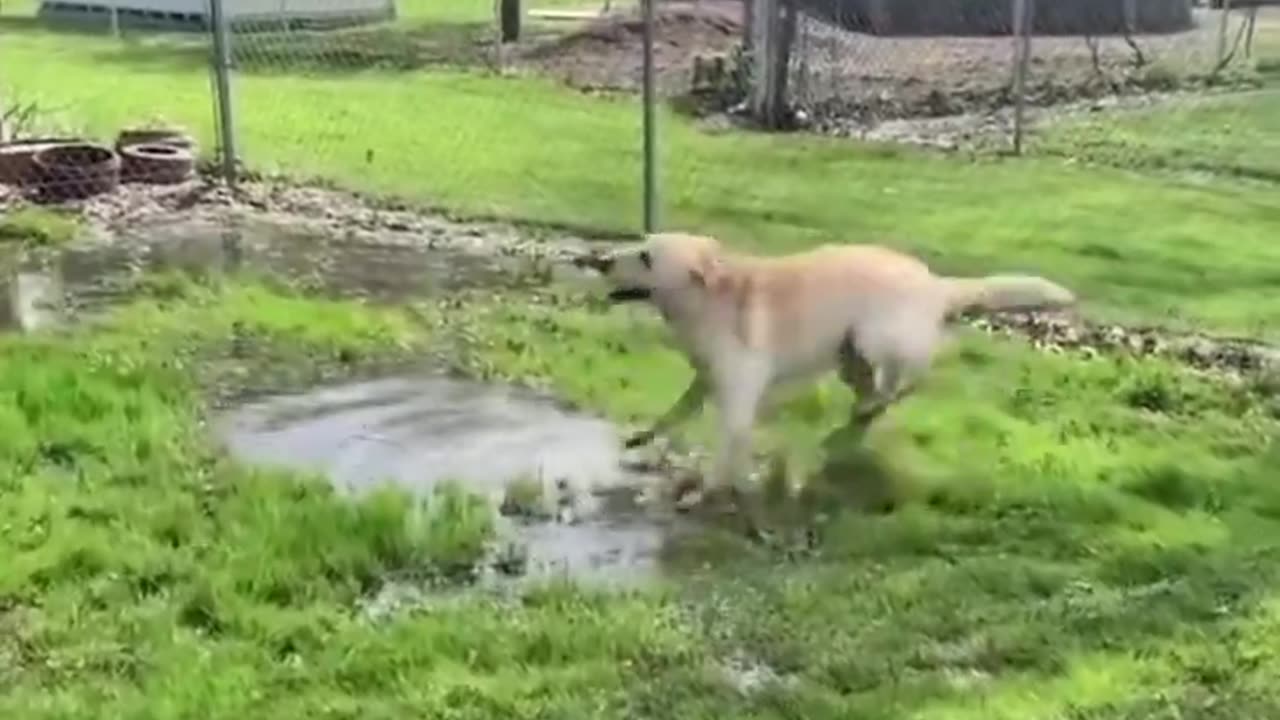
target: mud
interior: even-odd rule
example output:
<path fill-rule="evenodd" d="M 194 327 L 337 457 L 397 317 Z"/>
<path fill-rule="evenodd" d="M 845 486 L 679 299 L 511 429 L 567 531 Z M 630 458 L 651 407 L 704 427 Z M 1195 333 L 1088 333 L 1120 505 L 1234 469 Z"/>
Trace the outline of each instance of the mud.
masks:
<path fill-rule="evenodd" d="M 609 422 L 560 409 L 551 399 L 524 391 L 433 376 L 406 376 L 320 388 L 301 394 L 272 397 L 234 408 L 216 418 L 213 424 L 231 454 L 244 461 L 322 473 L 344 492 L 361 492 L 387 481 L 424 495 L 445 481 L 456 481 L 500 507 L 510 481 L 521 479 L 538 483 L 548 519 L 508 518 L 503 535 L 520 547 L 526 577 L 562 576 L 578 580 L 623 584 L 651 579 L 662 573 L 662 549 L 683 527 L 675 514 L 647 495 L 660 487 L 659 478 L 625 469 L 617 431 Z"/>

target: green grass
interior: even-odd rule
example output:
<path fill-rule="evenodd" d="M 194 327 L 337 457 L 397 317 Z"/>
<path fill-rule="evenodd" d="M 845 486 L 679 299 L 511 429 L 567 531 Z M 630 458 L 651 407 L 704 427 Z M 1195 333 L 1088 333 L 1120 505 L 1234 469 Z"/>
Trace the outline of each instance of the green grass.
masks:
<path fill-rule="evenodd" d="M 1233 175 L 1275 183 L 1280 182 L 1280 88 L 1210 99 L 1188 100 L 1115 117 L 1093 116 L 1084 121 L 1051 128 L 1036 148 L 1057 155 L 1124 166 L 1197 171 L 1218 175 L 1207 182 L 1224 182 L 1222 175 Z"/>
<path fill-rule="evenodd" d="M 924 153 L 809 137 L 706 133 L 665 111 L 660 115 L 662 224 L 716 233 L 742 246 L 780 253 L 826 241 L 882 240 L 923 253 L 947 272 L 1026 270 L 1047 273 L 1079 290 L 1094 315 L 1274 337 L 1280 302 L 1276 293 L 1280 215 L 1273 189 L 1225 182 L 1195 183 L 1122 171 L 1073 166 L 1054 158 L 967 161 Z M 364 190 L 398 195 L 466 211 L 634 231 L 640 222 L 639 117 L 634 99 L 595 99 L 530 79 L 487 77 L 468 72 L 371 70 L 336 74 L 289 69 L 288 64 L 235 77 L 240 145 L 255 168 L 319 177 Z M 166 39 L 131 37 L 125 42 L 26 29 L 5 29 L 0 64 L 25 69 L 7 80 L 25 99 L 39 99 L 105 139 L 122 126 L 158 116 L 191 126 L 207 149 L 213 145 L 207 74 L 200 53 L 175 53 Z"/>
<path fill-rule="evenodd" d="M 476 559 L 490 516 L 458 492 L 419 501 L 389 492 L 351 501 L 311 479 L 239 467 L 212 445 L 202 424 L 210 399 L 373 368 L 435 349 L 473 377 L 529 382 L 624 423 L 648 422 L 681 390 L 689 371 L 649 312 L 595 309 L 575 298 L 532 304 L 527 295 L 473 298 L 460 309 L 414 313 L 303 299 L 256 285 L 199 286 L 164 278 L 147 283 L 152 296 L 93 328 L 0 340 L 0 717 L 668 718 L 1260 718 L 1280 715 L 1279 491 L 1275 404 L 1262 384 L 1220 385 L 1159 361 L 1069 359 L 963 334 L 919 395 L 894 410 L 864 450 L 849 452 L 832 433 L 851 397 L 830 381 L 780 405 L 760 430 L 760 449 L 809 490 L 772 503 L 779 544 L 757 547 L 716 526 L 666 548 L 672 581 L 640 592 L 610 595 L 555 584 L 509 598 L 441 592 L 422 611 L 367 622 L 355 607 L 387 577 L 448 575 Z M 1228 183 L 1198 184 L 1040 159 L 976 162 L 812 138 L 706 134 L 664 113 L 664 222 L 720 233 L 746 246 L 777 253 L 827 240 L 887 239 L 925 253 L 948 271 L 1039 270 L 1079 288 L 1092 313 L 1275 336 L 1279 214 L 1274 188 Z M 638 132 L 634 102 L 576 96 L 546 83 L 445 72 L 371 71 L 329 75 L 283 67 L 236 77 L 242 139 L 251 162 L 475 211 L 632 229 L 638 223 Z M 0 25 L 0 66 L 24 68 L 5 80 L 106 139 L 122 125 L 161 116 L 188 124 L 211 147 L 207 77 L 195 52 L 173 53 L 170 40 L 77 37 Z M 734 660 L 766 664 L 785 680 L 748 696 L 733 690 L 720 669 Z M 479 11 L 448 3 L 438 17 L 467 23 Z M 687 443 L 708 438 L 707 417 L 684 429 Z M 813 548 L 789 542 L 794 527 L 815 531 Z"/>
<path fill-rule="evenodd" d="M 0 713 L 6 717 L 274 717 L 1036 718 L 1265 717 L 1279 712 L 1280 601 L 1275 594 L 1280 507 L 1276 424 L 1248 388 L 1225 388 L 1157 362 L 1071 359 L 1037 354 L 1017 344 L 968 338 L 944 357 L 926 390 L 896 411 L 853 473 L 830 470 L 791 512 L 769 515 L 776 527 L 815 522 L 813 503 L 828 516 L 812 550 L 753 546 L 716 527 L 667 548 L 673 580 L 648 590 L 608 595 L 551 583 L 510 599 L 444 592 L 423 611 L 365 621 L 355 606 L 387 576 L 437 573 L 474 560 L 488 517 L 456 493 L 419 504 L 392 493 L 342 500 L 316 481 L 239 467 L 216 451 L 199 423 L 211 393 L 233 392 L 269 370 L 292 369 L 274 383 L 303 383 L 325 366 L 440 349 L 471 375 L 534 382 L 623 421 L 649 419 L 679 390 L 688 372 L 649 313 L 592 309 L 572 297 L 535 305 L 511 296 L 474 300 L 461 311 L 416 313 L 302 299 L 254 285 L 197 286 L 165 280 L 151 284 L 154 296 L 73 334 L 5 338 L 0 422 Z M 783 405 L 762 431 L 762 448 L 788 451 L 802 475 L 818 465 L 817 440 L 847 408 L 846 392 L 828 383 Z M 721 666 L 735 660 L 769 665 L 786 680 L 742 696 L 722 677 Z M 893 503 L 893 511 L 862 512 L 850 504 L 872 487 Z"/>
<path fill-rule="evenodd" d="M 0 243 L 16 243 L 28 247 L 48 247 L 64 245 L 75 237 L 79 224 L 77 216 L 73 213 L 36 207 L 24 207 L 10 212 L 0 218 Z"/>

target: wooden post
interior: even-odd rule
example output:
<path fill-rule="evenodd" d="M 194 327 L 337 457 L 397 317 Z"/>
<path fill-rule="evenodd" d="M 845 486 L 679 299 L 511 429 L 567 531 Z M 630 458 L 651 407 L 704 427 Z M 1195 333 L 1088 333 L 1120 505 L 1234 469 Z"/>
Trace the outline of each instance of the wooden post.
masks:
<path fill-rule="evenodd" d="M 789 97 L 789 76 L 790 64 L 797 28 L 798 12 L 795 0 L 781 0 L 778 37 L 773 66 L 774 81 L 772 86 L 773 94 L 770 105 L 769 127 L 780 128 L 785 124 Z"/>
<path fill-rule="evenodd" d="M 1030 56 L 1031 14 L 1031 0 L 1013 0 L 1013 27 L 1015 41 L 1013 91 L 1015 105 L 1013 151 L 1016 156 L 1022 154 L 1025 116 L 1025 88 Z"/>
<path fill-rule="evenodd" d="M 521 32 L 522 8 L 521 0 L 500 0 L 501 4 L 500 16 L 501 40 L 504 43 L 514 42 L 519 40 Z"/>
<path fill-rule="evenodd" d="M 797 13 L 791 0 L 754 0 L 755 6 L 752 22 L 754 27 L 752 61 L 753 67 L 750 105 L 755 118 L 767 128 L 779 128 L 783 123 L 787 99 L 786 94 L 788 67 L 796 31 Z"/>
<path fill-rule="evenodd" d="M 758 120 L 763 122 L 767 119 L 769 99 L 773 96 L 771 86 L 774 79 L 773 67 L 774 43 L 776 39 L 776 30 L 777 0 L 750 0 L 753 4 L 751 58 L 752 69 L 750 103 L 752 115 Z"/>

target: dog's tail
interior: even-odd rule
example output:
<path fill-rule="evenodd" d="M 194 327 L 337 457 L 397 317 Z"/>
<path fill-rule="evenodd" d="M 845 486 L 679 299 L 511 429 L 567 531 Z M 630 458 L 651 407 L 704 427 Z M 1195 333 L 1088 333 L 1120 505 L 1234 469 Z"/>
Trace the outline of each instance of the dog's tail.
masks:
<path fill-rule="evenodd" d="M 1069 290 L 1042 277 L 1021 275 L 996 275 L 980 278 L 943 278 L 947 288 L 947 315 L 952 316 L 977 312 L 981 313 L 1053 310 L 1066 308 L 1075 304 L 1077 297 Z"/>

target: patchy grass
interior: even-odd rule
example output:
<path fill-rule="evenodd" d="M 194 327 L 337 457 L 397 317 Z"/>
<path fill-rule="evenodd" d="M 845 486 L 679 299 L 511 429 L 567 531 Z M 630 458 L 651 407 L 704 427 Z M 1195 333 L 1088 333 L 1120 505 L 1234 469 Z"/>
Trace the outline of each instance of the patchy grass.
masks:
<path fill-rule="evenodd" d="M 709 657 L 747 656 L 790 678 L 734 710 L 734 716 L 877 717 L 1173 717 L 1198 710 L 1222 718 L 1279 707 L 1280 697 L 1261 683 L 1280 658 L 1253 631 L 1275 626 L 1270 586 L 1275 580 L 1280 495 L 1270 480 L 1280 465 L 1273 439 L 1278 421 L 1251 390 L 1224 386 L 1156 361 L 1086 360 L 1033 353 L 1022 345 L 966 335 L 940 362 L 937 373 L 919 395 L 897 409 L 852 465 L 839 443 L 824 457 L 823 446 L 844 420 L 851 396 L 833 381 L 780 403 L 760 437 L 765 453 L 787 456 L 792 472 L 818 483 L 809 501 L 836 518 L 820 526 L 821 546 L 807 559 L 722 547 L 716 570 L 695 585 L 694 614 Z M 479 376 L 530 381 L 623 421 L 648 422 L 678 394 L 690 371 L 665 345 L 666 334 L 647 310 L 594 310 L 561 301 L 536 304 L 498 301 L 462 320 L 455 314 L 440 322 L 470 338 L 463 370 Z M 657 716 L 692 714 L 721 701 L 687 677 L 643 690 L 641 706 Z M 708 438 L 706 418 L 686 429 L 688 441 Z M 871 498 L 874 514 L 848 512 L 851 504 Z"/>
<path fill-rule="evenodd" d="M 1048 274 L 1079 290 L 1093 315 L 1274 337 L 1280 302 L 1275 292 L 1280 216 L 1272 188 L 1225 182 L 1193 183 L 1108 169 L 1075 167 L 1054 158 L 968 161 L 936 154 L 810 137 L 706 132 L 669 112 L 662 112 L 661 142 L 663 224 L 716 233 L 746 247 L 779 253 L 827 241 L 881 240 L 924 253 L 942 269 L 950 272 L 1033 271 Z M 328 179 L 344 185 L 444 205 L 455 210 L 598 226 L 617 230 L 636 229 L 640 219 L 639 112 L 633 99 L 590 97 L 530 78 L 500 78 L 442 70 L 243 72 L 234 79 L 241 147 L 253 168 Z M 175 40 L 162 36 L 131 36 L 123 42 L 95 36 L 71 36 L 25 27 L 6 31 L 0 64 L 26 69 L 7 80 L 22 96 L 65 111 L 92 134 L 110 138 L 123 125 L 158 116 L 193 128 L 205 148 L 214 147 L 204 48 L 174 49 Z M 98 81 L 104 71 L 114 77 L 110 86 Z"/>
<path fill-rule="evenodd" d="M 638 309 L 602 311 L 565 296 L 480 298 L 448 311 L 423 310 L 424 326 L 400 312 L 301 299 L 257 286 L 195 287 L 168 279 L 149 283 L 152 296 L 91 329 L 2 340 L 6 366 L 0 382 L 0 654 L 0 717 L 340 717 L 1023 718 L 1271 717 L 1280 714 L 1280 623 L 1276 417 L 1263 382 L 1228 388 L 1158 361 L 1074 360 L 968 335 L 940 360 L 937 374 L 857 451 L 832 432 L 848 409 L 849 392 L 831 381 L 783 401 L 759 435 L 782 476 L 811 480 L 810 492 L 776 503 L 772 526 L 810 531 L 813 543 L 754 546 L 717 527 L 666 548 L 674 582 L 641 592 L 607 595 L 555 584 L 512 598 L 438 596 L 426 610 L 373 623 L 354 608 L 389 575 L 444 573 L 472 562 L 490 529 L 485 512 L 457 491 L 423 501 L 388 492 L 343 501 L 319 481 L 238 467 L 212 447 L 200 424 L 207 399 L 353 372 L 434 344 L 471 376 L 532 382 L 623 422 L 647 422 L 676 396 L 689 374 L 652 315 Z M 891 237 L 953 271 L 1039 269 L 1082 290 L 1093 312 L 1275 335 L 1279 214 L 1272 189 L 1225 183 L 1211 187 L 1043 160 L 980 162 L 810 138 L 707 134 L 663 114 L 665 219 L 775 253 L 824 241 Z M 628 228 L 638 216 L 637 114 L 629 102 L 576 96 L 544 83 L 447 73 L 381 71 L 346 75 L 248 74 L 236 77 L 243 140 L 252 162 L 473 210 Z M 206 73 L 158 39 L 102 40 L 6 26 L 0 64 L 25 70 L 9 80 L 25 94 L 63 105 L 98 135 L 155 114 L 191 124 L 211 147 Z M 734 687 L 753 666 L 781 678 L 748 691 Z M 707 438 L 706 418 L 687 428 L 689 443 Z"/>
<path fill-rule="evenodd" d="M 342 501 L 317 480 L 246 469 L 223 459 L 202 432 L 202 400 L 242 376 L 289 363 L 312 369 L 283 381 L 307 382 L 324 366 L 434 345 L 470 375 L 534 382 L 621 420 L 648 420 L 678 392 L 688 373 L 653 316 L 638 310 L 600 310 L 565 296 L 481 298 L 446 312 L 422 308 L 420 325 L 399 312 L 295 298 L 255 286 L 201 287 L 169 283 L 162 299 L 143 300 L 100 325 L 70 334 L 5 339 L 0 444 L 0 714 L 27 718 L 167 716 L 236 717 L 810 717 L 1028 718 L 1266 717 L 1280 710 L 1280 602 L 1275 595 L 1280 511 L 1275 425 L 1248 388 L 1227 388 L 1155 361 L 1079 360 L 1037 354 L 1018 344 L 966 337 L 940 361 L 938 374 L 876 434 L 854 473 L 826 472 L 809 507 L 776 519 L 777 527 L 809 526 L 817 540 L 807 547 L 752 545 L 716 528 L 668 547 L 672 584 L 611 596 L 553 583 L 508 600 L 476 595 L 440 596 L 425 610 L 374 623 L 353 610 L 389 574 L 430 573 L 472 561 L 490 526 L 471 501 L 455 493 L 421 503 L 390 492 Z M 823 464 L 819 441 L 847 409 L 847 391 L 830 383 L 782 403 L 762 432 L 762 445 L 805 477 Z M 766 667 L 779 680 L 741 691 L 727 668 Z M 854 506 L 870 485 L 892 501 L 869 513 Z"/>
<path fill-rule="evenodd" d="M 0 243 L 16 242 L 27 247 L 53 247 L 62 245 L 74 239 L 79 227 L 79 219 L 75 214 L 54 209 L 48 209 L 28 206 L 13 210 L 0 217 Z"/>
<path fill-rule="evenodd" d="M 223 717 L 255 700 L 239 692 L 256 672 L 286 669 L 301 654 L 321 647 L 328 634 L 359 625 L 350 615 L 351 604 L 395 573 L 433 574 L 475 562 L 491 529 L 491 514 L 452 486 L 422 500 L 389 490 L 342 500 L 319 478 L 303 478 L 233 466 L 212 446 L 201 421 L 206 400 L 228 386 L 246 388 L 245 373 L 262 374 L 282 362 L 293 366 L 280 384 L 314 379 L 336 363 L 358 368 L 357 358 L 393 356 L 422 342 L 421 331 L 398 312 L 372 311 L 358 305 L 293 299 L 256 287 L 213 289 L 187 285 L 176 296 L 139 302 L 102 325 L 65 334 L 2 338 L 5 369 L 0 383 L 0 543 L 0 715 L 29 717 L 80 717 L 104 712 L 118 716 L 175 712 Z"/>
<path fill-rule="evenodd" d="M 476 377 L 525 380 L 621 420 L 647 421 L 674 397 L 689 373 L 652 315 L 640 309 L 605 310 L 565 295 L 474 297 L 446 311 L 421 306 L 413 313 L 289 296 L 261 286 L 199 286 L 170 279 L 148 283 L 151 297 L 79 332 L 4 338 L 0 445 L 0 715 L 28 717 L 194 715 L 205 717 L 379 716 L 536 717 L 1038 717 L 1267 716 L 1280 709 L 1273 678 L 1280 667 L 1280 601 L 1274 594 L 1280 513 L 1276 424 L 1250 386 L 1224 387 L 1162 363 L 1038 355 L 1015 343 L 965 336 L 921 394 L 898 409 L 851 466 L 825 464 L 821 439 L 846 412 L 848 393 L 831 382 L 782 403 L 762 431 L 762 446 L 816 484 L 808 505 L 771 517 L 778 528 L 807 527 L 816 535 L 809 547 L 759 547 L 715 528 L 666 547 L 673 582 L 641 592 L 602 594 L 554 583 L 505 600 L 478 594 L 441 594 L 426 609 L 372 622 L 355 607 L 389 575 L 442 573 L 476 560 L 493 518 L 455 490 L 419 502 L 389 491 L 343 501 L 318 480 L 244 468 L 220 455 L 200 425 L 207 397 L 222 397 L 275 369 L 271 384 L 294 384 L 434 347 Z M 766 667 L 781 680 L 742 692 L 728 667 Z M 870 487 L 885 500 L 872 511 L 855 510 Z M 689 428 L 692 442 L 708 429 L 704 421 Z"/>

